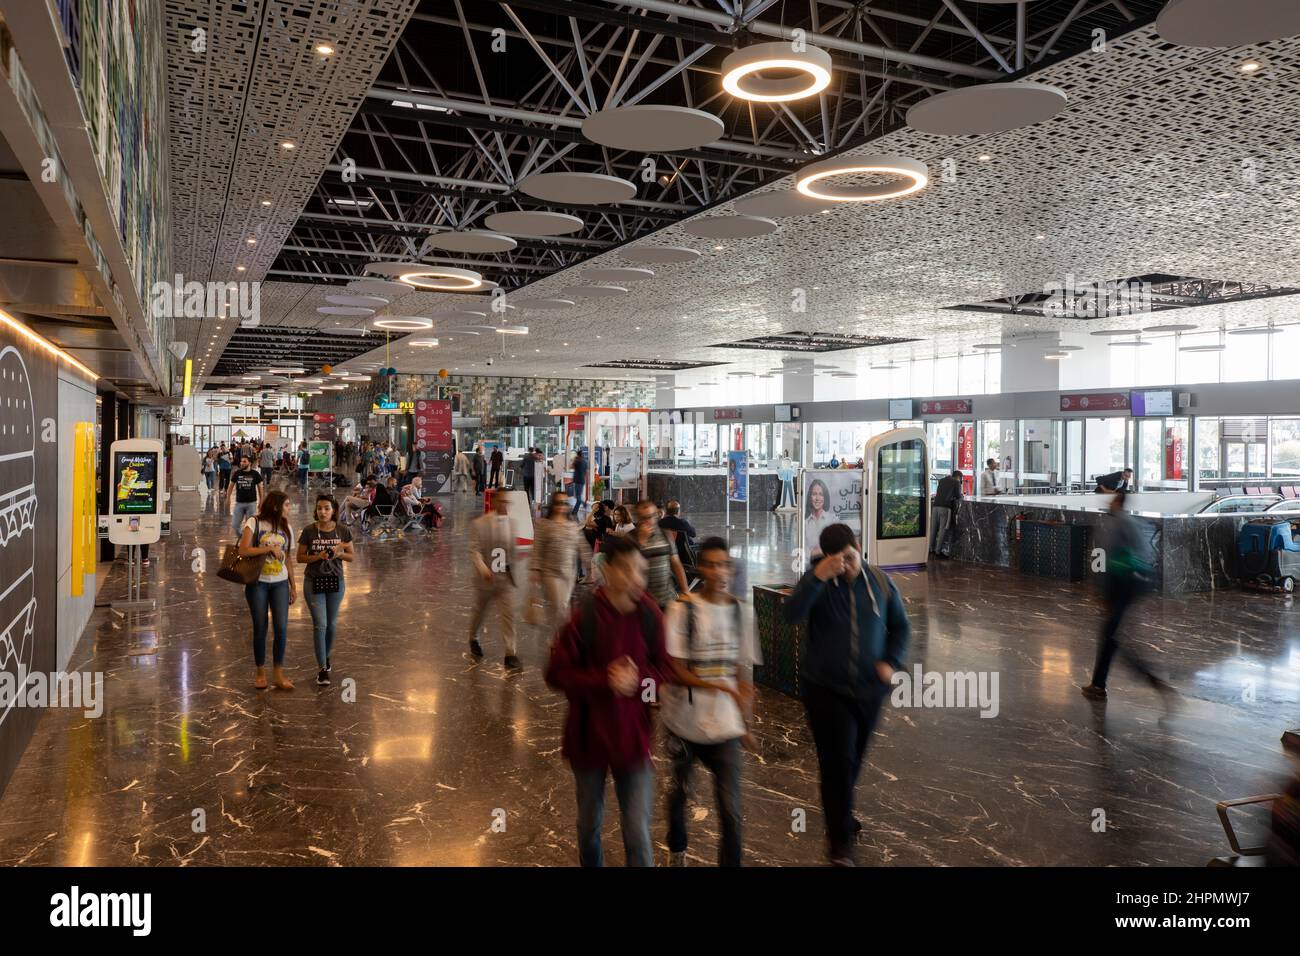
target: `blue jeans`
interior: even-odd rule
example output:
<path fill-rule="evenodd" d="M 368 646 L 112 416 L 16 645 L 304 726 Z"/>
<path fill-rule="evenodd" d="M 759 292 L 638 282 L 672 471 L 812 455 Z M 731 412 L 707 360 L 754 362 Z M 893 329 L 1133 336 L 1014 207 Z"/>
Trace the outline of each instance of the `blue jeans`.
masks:
<path fill-rule="evenodd" d="M 339 577 L 340 587 L 337 593 L 316 593 L 313 588 L 313 578 L 305 575 L 304 594 L 313 621 L 315 653 L 318 667 L 322 669 L 326 666 L 335 640 L 338 611 L 346 587 L 341 573 Z"/>
<path fill-rule="evenodd" d="M 742 858 L 742 837 L 741 780 L 742 752 L 740 738 L 713 744 L 693 743 L 668 732 L 666 736 L 666 751 L 672 761 L 672 785 L 668 800 L 668 847 L 671 852 L 684 852 L 688 845 L 686 810 L 689 784 L 694 763 L 697 759 L 713 773 L 715 793 L 722 830 L 719 852 L 719 866 L 740 866 Z"/>
<path fill-rule="evenodd" d="M 643 766 L 613 772 L 615 790 L 620 809 L 623 842 L 628 866 L 649 867 L 654 865 L 650 832 L 650 822 L 653 799 L 653 770 L 648 760 Z M 578 839 L 580 863 L 585 867 L 599 867 L 603 865 L 601 837 L 604 809 L 606 769 L 574 768 L 578 811 Z"/>
<path fill-rule="evenodd" d="M 215 472 L 207 472 L 205 474 L 206 486 L 209 491 L 213 490 L 214 486 Z"/>
<path fill-rule="evenodd" d="M 242 503 L 237 501 L 232 504 L 232 526 L 237 536 L 240 534 L 242 525 L 247 518 L 256 515 L 258 505 L 256 501 Z"/>
<path fill-rule="evenodd" d="M 259 581 L 246 585 L 245 592 L 253 622 L 253 647 L 256 666 L 261 667 L 265 666 L 267 631 L 268 627 L 267 618 L 269 610 L 274 632 L 273 662 L 275 666 L 283 666 L 287 640 L 287 624 L 289 601 L 289 584 L 287 580 L 271 583 Z"/>
<path fill-rule="evenodd" d="M 307 485 L 308 472 L 308 468 L 304 467 L 299 467 L 297 473 L 298 483 L 301 489 L 305 489 Z"/>

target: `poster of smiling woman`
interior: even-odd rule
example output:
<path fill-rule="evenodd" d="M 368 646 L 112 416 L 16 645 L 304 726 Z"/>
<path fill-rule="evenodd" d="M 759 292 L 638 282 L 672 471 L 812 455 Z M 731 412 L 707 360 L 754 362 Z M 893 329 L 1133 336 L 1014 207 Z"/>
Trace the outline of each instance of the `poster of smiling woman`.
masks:
<path fill-rule="evenodd" d="M 818 542 L 822 529 L 831 524 L 840 523 L 848 524 L 861 541 L 862 522 L 863 471 L 858 469 L 808 469 L 801 472 L 802 503 L 803 502 L 800 546 L 803 555 L 810 559 L 819 554 Z"/>

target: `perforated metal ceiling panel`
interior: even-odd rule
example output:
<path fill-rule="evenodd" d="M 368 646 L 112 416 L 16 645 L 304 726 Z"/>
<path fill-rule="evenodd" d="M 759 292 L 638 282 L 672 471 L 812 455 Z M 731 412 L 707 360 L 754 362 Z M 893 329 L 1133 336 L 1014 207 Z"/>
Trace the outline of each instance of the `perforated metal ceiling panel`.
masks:
<path fill-rule="evenodd" d="M 188 281 L 259 280 L 270 266 L 364 96 L 404 28 L 418 0 L 385 0 L 381 3 L 361 3 L 350 0 L 165 0 L 174 269 Z M 328 42 L 337 52 L 323 57 L 314 47 Z M 192 321 L 179 325 L 198 334 Z"/>
<path fill-rule="evenodd" d="M 935 180 L 925 192 L 896 202 L 837 206 L 825 215 L 785 219 L 773 235 L 718 243 L 694 238 L 679 223 L 658 232 L 654 242 L 695 247 L 704 253 L 695 262 L 657 267 L 655 277 L 615 301 L 581 302 L 563 313 L 511 312 L 508 321 L 529 325 L 530 335 L 507 343 L 505 359 L 494 334 L 446 342 L 423 362 L 451 366 L 496 354 L 493 373 L 568 375 L 584 364 L 632 357 L 771 364 L 776 357 L 708 347 L 712 343 L 797 329 L 920 338 L 922 343 L 869 350 L 872 362 L 888 356 L 951 354 L 1008 329 L 1036 331 L 1077 329 L 1077 319 L 1025 319 L 946 311 L 944 307 L 1038 290 L 1069 275 L 1097 279 L 1157 272 L 1281 284 L 1295 283 L 1300 234 L 1294 227 L 1300 194 L 1300 37 L 1247 49 L 1208 52 L 1168 46 L 1146 27 L 1109 43 L 1103 52 L 1083 54 L 1039 70 L 1033 77 L 1067 90 L 1071 104 L 1054 119 L 1031 128 L 962 141 L 901 130 L 857 149 L 856 153 L 895 153 L 926 161 Z M 1202 326 L 1296 320 L 1296 304 L 1283 298 L 1186 310 L 1178 319 Z M 529 285 L 527 296 L 556 295 L 587 268 L 626 265 L 617 249 Z M 401 314 L 420 314 L 464 304 L 463 297 L 417 294 L 401 305 Z M 1247 54 L 1264 60 L 1268 69 L 1248 77 L 1235 68 Z M 284 320 L 315 324 L 314 305 L 296 306 Z M 1087 329 L 1132 324 L 1131 319 L 1089 321 Z M 704 215 L 732 212 L 727 203 Z"/>

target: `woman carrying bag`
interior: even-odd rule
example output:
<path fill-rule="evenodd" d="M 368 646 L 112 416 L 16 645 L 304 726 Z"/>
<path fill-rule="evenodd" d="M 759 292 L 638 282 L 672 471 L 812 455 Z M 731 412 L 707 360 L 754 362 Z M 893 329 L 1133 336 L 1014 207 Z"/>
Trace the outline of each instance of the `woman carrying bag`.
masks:
<path fill-rule="evenodd" d="M 344 593 L 343 561 L 351 562 L 354 556 L 350 531 L 337 522 L 337 503 L 331 495 L 320 494 L 315 501 L 314 522 L 303 529 L 299 537 L 297 559 L 304 567 L 304 594 L 313 621 L 315 654 L 318 667 L 317 686 L 329 686 L 332 667 L 331 655 L 335 637 L 338 612 Z"/>
<path fill-rule="evenodd" d="M 245 520 L 242 526 L 238 550 L 240 557 L 264 557 L 261 572 L 257 580 L 245 586 L 245 594 L 252 618 L 255 666 L 255 686 L 259 691 L 268 688 L 265 672 L 267 620 L 269 612 L 274 633 L 273 666 L 272 682 L 278 690 L 292 690 L 295 686 L 284 676 L 283 667 L 287 638 L 288 607 L 296 600 L 296 583 L 292 573 L 293 553 L 293 535 L 287 519 L 288 501 L 283 491 L 272 491 L 266 494 L 256 515 Z"/>

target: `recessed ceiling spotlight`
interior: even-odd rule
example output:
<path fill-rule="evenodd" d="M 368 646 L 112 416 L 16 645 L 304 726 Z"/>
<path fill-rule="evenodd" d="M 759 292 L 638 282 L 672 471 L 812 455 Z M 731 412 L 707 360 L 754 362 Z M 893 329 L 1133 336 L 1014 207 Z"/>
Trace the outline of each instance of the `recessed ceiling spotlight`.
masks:
<path fill-rule="evenodd" d="M 725 246 L 721 245 L 716 245 L 712 247 L 714 251 L 721 251 L 725 250 Z"/>
<path fill-rule="evenodd" d="M 270 207 L 273 201 L 265 199 L 260 202 L 263 207 Z"/>
<path fill-rule="evenodd" d="M 801 52 L 794 52 L 792 44 L 784 40 L 747 46 L 730 53 L 722 63 L 722 85 L 733 97 L 758 102 L 785 102 L 811 96 L 826 88 L 830 84 L 832 60 L 828 52 L 806 45 Z M 779 71 L 796 75 L 771 78 L 760 76 L 765 71 Z"/>
<path fill-rule="evenodd" d="M 987 162 L 991 160 L 991 156 L 988 154 L 980 154 L 978 157 L 978 161 L 982 163 Z"/>
<path fill-rule="evenodd" d="M 334 47 L 332 45 L 325 43 L 316 44 L 315 51 L 316 53 L 322 56 L 331 56 L 336 52 Z"/>
<path fill-rule="evenodd" d="M 286 140 L 281 142 L 281 148 L 285 150 L 291 150 L 297 147 L 294 142 Z"/>
<path fill-rule="evenodd" d="M 1046 239 L 1046 236 L 1043 234 L 1038 234 L 1033 237 L 1037 240 L 1041 241 Z"/>
<path fill-rule="evenodd" d="M 248 245 L 254 245 L 257 243 L 257 239 L 253 237 L 249 237 L 245 240 Z"/>
<path fill-rule="evenodd" d="M 242 265 L 239 265 L 235 267 L 237 272 L 242 272 L 246 271 L 246 267 Z"/>
<path fill-rule="evenodd" d="M 1238 64 L 1237 69 L 1241 73 L 1249 75 L 1256 73 L 1262 70 L 1264 65 L 1259 59 L 1249 58 Z"/>

